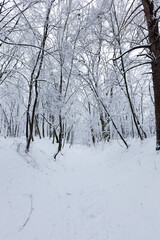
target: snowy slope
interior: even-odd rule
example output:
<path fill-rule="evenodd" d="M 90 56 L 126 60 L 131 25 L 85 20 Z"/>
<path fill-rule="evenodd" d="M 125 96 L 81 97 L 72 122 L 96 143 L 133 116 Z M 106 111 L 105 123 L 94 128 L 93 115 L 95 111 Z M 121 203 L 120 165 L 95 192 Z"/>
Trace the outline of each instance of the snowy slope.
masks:
<path fill-rule="evenodd" d="M 59 155 L 56 162 L 53 161 L 53 155 L 56 151 L 56 149 L 49 140 L 36 140 L 28 156 L 23 153 L 24 141 L 21 139 L 8 139 L 0 138 L 0 240 L 160 240 L 160 156 L 154 150 L 154 139 L 150 139 L 142 143 L 136 140 L 132 141 L 129 150 L 124 149 L 116 142 L 103 146 L 92 148 L 77 145 L 71 148 L 66 147 L 63 152 L 63 155 Z"/>

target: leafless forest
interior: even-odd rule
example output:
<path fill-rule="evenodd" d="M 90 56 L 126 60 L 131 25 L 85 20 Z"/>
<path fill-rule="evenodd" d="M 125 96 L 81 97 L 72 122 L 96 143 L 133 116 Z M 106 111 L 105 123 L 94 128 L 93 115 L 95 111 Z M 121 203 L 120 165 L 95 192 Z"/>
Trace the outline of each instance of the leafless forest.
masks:
<path fill-rule="evenodd" d="M 48 137 L 54 143 L 58 143 L 57 155 L 66 143 L 72 144 L 77 143 L 91 145 L 103 141 L 109 141 L 113 139 L 118 139 L 128 148 L 127 138 L 138 138 L 142 139 L 155 135 L 157 136 L 156 149 L 160 150 L 160 44 L 159 27 L 160 5 L 159 1 L 141 0 L 67 0 L 2 0 L 0 4 L 0 135 L 7 137 L 15 137 L 26 136 L 26 152 L 30 151 L 30 146 L 35 137 L 43 138 Z"/>

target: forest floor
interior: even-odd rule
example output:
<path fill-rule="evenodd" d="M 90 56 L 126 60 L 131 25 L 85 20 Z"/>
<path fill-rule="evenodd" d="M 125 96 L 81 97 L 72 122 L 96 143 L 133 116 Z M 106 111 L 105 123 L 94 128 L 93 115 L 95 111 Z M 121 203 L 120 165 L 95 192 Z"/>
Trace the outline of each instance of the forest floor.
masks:
<path fill-rule="evenodd" d="M 52 145 L 51 141 L 46 139 L 40 140 L 36 139 L 29 154 L 24 154 L 24 147 L 25 141 L 22 139 L 8 139 L 0 138 L 0 239 L 3 240 L 160 240 L 160 155 L 154 151 L 155 138 L 145 140 L 142 144 L 139 140 L 134 140 L 130 141 L 131 145 L 128 151 L 124 148 L 116 141 L 95 147 L 91 147 L 76 145 L 70 148 L 66 146 L 62 153 L 58 156 L 56 161 L 53 160 L 53 156 L 56 151 L 56 147 Z"/>

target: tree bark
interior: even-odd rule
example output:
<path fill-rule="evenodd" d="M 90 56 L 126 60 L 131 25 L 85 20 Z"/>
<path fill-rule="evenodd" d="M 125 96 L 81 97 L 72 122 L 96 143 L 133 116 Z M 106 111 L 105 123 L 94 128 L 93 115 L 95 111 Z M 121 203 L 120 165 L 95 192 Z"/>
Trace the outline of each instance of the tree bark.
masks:
<path fill-rule="evenodd" d="M 155 7 L 154 2 L 149 0 L 142 0 L 142 2 L 144 9 L 148 30 L 149 41 L 151 45 L 150 48 L 150 56 L 152 60 L 151 66 L 152 68 L 152 76 L 154 92 L 155 108 L 156 131 L 156 150 L 160 150 L 160 40 L 158 23 L 159 19 L 156 15 L 157 15 L 158 9 L 156 11 Z"/>

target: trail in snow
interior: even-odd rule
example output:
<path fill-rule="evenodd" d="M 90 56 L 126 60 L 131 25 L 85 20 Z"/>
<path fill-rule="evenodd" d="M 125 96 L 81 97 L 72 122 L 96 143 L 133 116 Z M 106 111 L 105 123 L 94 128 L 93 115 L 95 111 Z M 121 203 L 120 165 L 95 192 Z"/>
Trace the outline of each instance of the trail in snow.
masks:
<path fill-rule="evenodd" d="M 32 147 L 31 153 L 27 157 L 23 152 L 23 142 L 19 145 L 21 140 L 0 138 L 0 239 L 5 240 L 152 240 L 150 239 L 159 240 L 160 232 L 159 222 L 160 216 L 160 156 L 154 152 L 154 139 L 146 140 L 143 144 L 137 141 L 132 141 L 132 145 L 129 150 L 125 150 L 116 142 L 95 148 L 90 148 L 77 145 L 71 148 L 66 147 L 63 152 L 63 155 L 59 155 L 56 162 L 52 158 L 57 149 L 51 144 L 49 140 L 37 140 Z"/>

